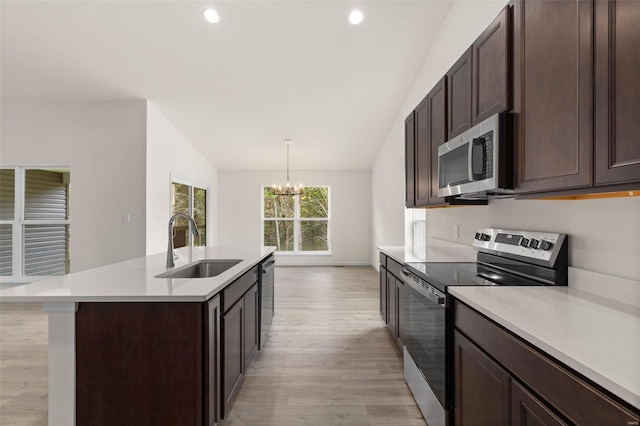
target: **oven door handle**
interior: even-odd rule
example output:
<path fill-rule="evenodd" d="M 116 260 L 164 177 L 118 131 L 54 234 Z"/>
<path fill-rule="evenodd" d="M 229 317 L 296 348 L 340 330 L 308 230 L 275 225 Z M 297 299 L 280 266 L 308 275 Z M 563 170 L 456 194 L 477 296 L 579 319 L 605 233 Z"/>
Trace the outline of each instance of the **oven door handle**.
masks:
<path fill-rule="evenodd" d="M 427 283 L 428 289 L 421 286 L 414 282 L 411 277 L 411 273 L 405 269 L 400 270 L 404 276 L 402 281 L 420 294 L 425 297 L 432 302 L 439 305 L 443 307 L 447 307 L 445 294 L 441 292 L 432 286 Z"/>

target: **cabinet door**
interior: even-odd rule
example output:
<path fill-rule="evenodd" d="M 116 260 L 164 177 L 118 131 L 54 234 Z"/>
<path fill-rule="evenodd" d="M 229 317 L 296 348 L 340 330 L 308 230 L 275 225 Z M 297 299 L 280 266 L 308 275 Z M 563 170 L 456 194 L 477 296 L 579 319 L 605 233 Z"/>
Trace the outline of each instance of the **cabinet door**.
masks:
<path fill-rule="evenodd" d="M 379 279 L 380 283 L 380 314 L 386 325 L 387 322 L 387 277 L 387 271 L 384 267 L 380 267 Z"/>
<path fill-rule="evenodd" d="M 220 370 L 219 366 L 220 336 L 220 301 L 218 295 L 208 302 L 208 306 L 205 330 L 207 341 L 205 348 L 205 375 L 207 378 L 205 382 L 205 417 L 207 426 L 214 426 L 220 420 Z"/>
<path fill-rule="evenodd" d="M 406 313 L 404 307 L 405 289 L 405 285 L 403 281 L 396 279 L 396 292 L 397 314 L 397 337 L 396 342 L 400 348 L 404 347 L 403 342 L 406 336 L 405 329 L 406 320 L 405 315 Z"/>
<path fill-rule="evenodd" d="M 514 100 L 516 144 L 516 193 L 540 192 L 592 186 L 592 157 L 593 143 L 592 120 L 593 105 L 592 46 L 592 2 L 579 0 L 547 1 L 517 0 L 515 4 L 514 30 Z"/>
<path fill-rule="evenodd" d="M 431 177 L 430 168 L 430 158 L 431 154 L 430 143 L 429 111 L 428 106 L 428 97 L 425 97 L 416 108 L 414 112 L 415 116 L 415 206 L 425 206 L 429 204 L 430 186 Z"/>
<path fill-rule="evenodd" d="M 472 95 L 472 112 L 474 125 L 497 113 L 511 109 L 510 94 L 510 46 L 511 22 L 510 7 L 506 7 L 472 45 L 473 66 Z"/>
<path fill-rule="evenodd" d="M 394 340 L 397 338 L 397 293 L 396 289 L 395 278 L 389 273 L 387 273 L 387 297 L 388 295 L 387 304 L 387 326 Z"/>
<path fill-rule="evenodd" d="M 243 351 L 244 327 L 244 305 L 243 300 L 239 300 L 223 317 L 222 325 L 223 357 L 222 362 L 224 399 L 221 409 L 221 414 L 223 418 L 226 416 L 237 393 L 243 380 L 244 374 L 244 355 Z"/>
<path fill-rule="evenodd" d="M 640 85 L 638 81 L 640 66 L 640 38 L 637 33 L 640 29 L 640 1 L 595 1 L 595 85 L 595 185 L 640 182 L 640 144 L 638 140 L 640 133 Z"/>
<path fill-rule="evenodd" d="M 244 296 L 244 317 L 245 315 L 244 330 L 244 372 L 248 367 L 251 359 L 258 347 L 258 317 L 258 309 L 259 305 L 258 296 L 258 287 L 256 283 Z"/>
<path fill-rule="evenodd" d="M 539 400 L 525 389 L 517 382 L 514 379 L 511 383 L 512 389 L 511 395 L 512 407 L 512 420 L 511 424 L 514 426 L 561 426 L 566 424 Z"/>
<path fill-rule="evenodd" d="M 494 426 L 509 425 L 510 419 L 510 377 L 508 373 L 471 342 L 455 330 L 454 335 L 454 359 L 455 419 L 456 425 L 489 425 Z"/>
<path fill-rule="evenodd" d="M 444 198 L 438 197 L 439 180 L 438 165 L 438 147 L 447 142 L 448 138 L 447 127 L 447 81 L 444 76 L 434 87 L 427 96 L 429 115 L 429 144 L 430 179 L 429 206 L 445 204 Z"/>
<path fill-rule="evenodd" d="M 405 177 L 406 207 L 415 207 L 415 184 L 414 186 L 415 178 L 415 119 L 414 112 L 413 112 L 405 119 Z"/>
<path fill-rule="evenodd" d="M 446 77 L 448 84 L 448 137 L 450 139 L 460 134 L 471 127 L 472 119 L 472 113 L 471 109 L 472 103 L 471 97 L 472 83 L 472 50 L 470 47 L 447 73 Z"/>

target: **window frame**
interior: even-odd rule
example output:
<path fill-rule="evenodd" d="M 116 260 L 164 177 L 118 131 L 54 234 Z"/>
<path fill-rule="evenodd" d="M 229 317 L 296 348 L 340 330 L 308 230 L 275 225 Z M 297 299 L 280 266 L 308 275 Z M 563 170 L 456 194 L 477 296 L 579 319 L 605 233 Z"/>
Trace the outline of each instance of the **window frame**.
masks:
<path fill-rule="evenodd" d="M 211 244 L 211 210 L 211 185 L 191 179 L 182 177 L 174 174 L 170 174 L 169 193 L 169 217 L 173 216 L 173 204 L 172 199 L 173 183 L 189 186 L 189 206 L 188 213 L 193 219 L 193 212 L 194 188 L 203 189 L 206 191 L 206 212 L 205 216 L 207 231 L 204 246 L 193 246 L 193 238 L 189 238 L 189 243 L 186 247 L 209 247 Z"/>
<path fill-rule="evenodd" d="M 8 276 L 0 276 L 0 283 L 26 283 L 48 279 L 59 276 L 60 275 L 24 275 L 25 267 L 24 242 L 25 236 L 24 227 L 28 225 L 71 225 L 71 219 L 61 220 L 35 220 L 31 219 L 27 220 L 23 219 L 25 215 L 26 170 L 63 171 L 67 173 L 71 172 L 71 166 L 50 166 L 52 165 L 39 166 L 35 165 L 25 166 L 2 165 L 0 168 L 14 170 L 14 218 L 11 220 L 0 220 L 1 225 L 12 225 L 12 275 Z M 67 272 L 71 273 L 71 253 L 67 259 Z M 70 217 L 70 210 L 67 215 Z"/>
<path fill-rule="evenodd" d="M 317 255 L 320 256 L 333 255 L 331 234 L 332 228 L 331 222 L 332 208 L 331 186 L 327 185 L 305 185 L 305 188 L 327 188 L 328 194 L 328 216 L 325 218 L 304 218 L 300 217 L 300 196 L 294 196 L 294 218 L 271 218 L 265 217 L 264 202 L 265 204 L 264 193 L 265 189 L 271 188 L 271 185 L 263 185 L 261 188 L 261 233 L 260 242 L 262 246 L 265 246 L 264 236 L 265 226 L 265 221 L 273 221 L 277 220 L 294 222 L 294 250 L 290 251 L 282 251 L 276 250 L 275 253 L 279 255 L 292 256 L 313 256 Z M 328 250 L 324 251 L 304 251 L 296 249 L 300 246 L 299 236 L 300 234 L 301 221 L 327 221 L 327 242 Z"/>

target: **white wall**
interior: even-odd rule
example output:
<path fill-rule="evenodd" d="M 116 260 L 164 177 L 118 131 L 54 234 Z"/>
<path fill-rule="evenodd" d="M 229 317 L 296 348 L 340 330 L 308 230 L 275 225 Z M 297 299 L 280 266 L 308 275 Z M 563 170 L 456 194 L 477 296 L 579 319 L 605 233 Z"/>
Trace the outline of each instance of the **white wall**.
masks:
<path fill-rule="evenodd" d="M 622 199 L 606 199 L 571 201 L 525 200 L 494 200 L 487 206 L 426 210 L 426 244 L 436 238 L 470 245 L 476 228 L 489 226 L 530 230 L 546 230 L 570 234 L 570 265 L 576 268 L 640 281 L 640 199 L 635 197 Z M 430 49 L 418 79 L 408 96 L 374 168 L 372 177 L 374 198 L 374 241 L 380 245 L 402 244 L 405 230 L 405 220 L 409 222 L 411 214 L 407 210 L 406 219 L 398 213 L 397 208 L 404 203 L 404 165 L 403 161 L 404 119 L 446 71 L 502 9 L 506 1 L 490 2 L 456 2 L 451 8 L 440 29 L 437 39 Z M 460 239 L 453 239 L 453 225 L 460 225 Z M 372 250 L 372 263 L 377 262 L 374 246 Z M 393 200 L 394 206 L 385 206 L 386 200 Z"/>
<path fill-rule="evenodd" d="M 332 255 L 278 255 L 277 260 L 279 265 L 349 265 L 370 263 L 371 229 L 371 173 L 366 171 L 292 171 L 291 183 L 303 182 L 305 186 L 330 186 L 331 217 L 330 232 Z M 283 183 L 284 171 L 219 171 L 220 183 L 219 209 L 220 219 L 220 245 L 225 246 L 262 244 L 262 215 L 261 194 L 262 186 Z"/>
<path fill-rule="evenodd" d="M 172 176 L 209 188 L 208 195 L 208 202 L 207 245 L 217 245 L 219 240 L 218 229 L 218 172 L 213 166 L 162 114 L 153 104 L 147 101 L 147 146 L 146 169 L 146 188 L 147 192 L 146 205 L 147 218 L 146 223 L 146 255 L 167 251 L 167 232 L 168 220 L 171 215 L 171 182 Z"/>
<path fill-rule="evenodd" d="M 570 253 L 569 264 L 576 268 L 640 281 L 640 196 L 626 198 L 581 200 L 491 200 L 488 206 L 480 206 L 427 210 L 427 242 L 433 237 L 455 242 L 460 242 L 470 245 L 476 230 L 481 227 L 496 227 L 565 233 L 570 236 Z M 453 239 L 453 228 L 456 224 L 460 226 L 460 239 Z"/>
<path fill-rule="evenodd" d="M 1 117 L 0 160 L 2 165 L 23 166 L 69 166 L 70 170 L 71 271 L 75 272 L 145 255 L 145 168 L 146 108 L 145 101 L 82 102 L 2 101 Z M 130 223 L 123 223 L 123 214 L 130 214 Z"/>
<path fill-rule="evenodd" d="M 416 80 L 395 120 L 392 128 L 373 168 L 372 175 L 372 189 L 373 243 L 370 254 L 372 264 L 376 265 L 378 261 L 375 247 L 381 245 L 391 246 L 396 245 L 404 245 L 405 240 L 404 177 L 404 120 L 417 105 L 453 64 L 498 14 L 508 1 L 504 0 L 490 1 L 456 1 L 450 8 L 432 45 L 424 47 L 428 53 Z"/>

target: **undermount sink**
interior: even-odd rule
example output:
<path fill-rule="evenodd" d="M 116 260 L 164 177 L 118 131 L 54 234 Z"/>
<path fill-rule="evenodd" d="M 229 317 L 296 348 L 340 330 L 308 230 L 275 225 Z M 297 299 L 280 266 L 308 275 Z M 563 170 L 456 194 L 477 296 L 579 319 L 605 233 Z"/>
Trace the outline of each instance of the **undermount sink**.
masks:
<path fill-rule="evenodd" d="M 156 276 L 156 278 L 207 278 L 216 276 L 226 271 L 241 262 L 243 260 L 233 259 L 216 259 L 214 260 L 203 260 L 171 270 Z"/>

